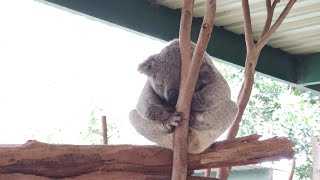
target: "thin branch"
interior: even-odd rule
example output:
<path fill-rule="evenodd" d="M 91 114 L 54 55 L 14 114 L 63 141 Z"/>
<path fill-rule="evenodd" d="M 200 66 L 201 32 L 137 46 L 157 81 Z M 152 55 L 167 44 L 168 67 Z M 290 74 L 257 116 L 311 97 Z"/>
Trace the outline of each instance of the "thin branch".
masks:
<path fill-rule="evenodd" d="M 191 31 L 192 20 L 193 12 L 194 0 L 184 0 L 184 5 L 182 9 L 181 16 L 180 26 L 179 35 L 179 43 L 181 55 L 181 62 L 182 60 L 181 67 L 181 74 L 180 87 L 181 89 L 182 85 L 185 81 L 191 61 L 192 56 L 191 55 L 190 37 Z"/>
<path fill-rule="evenodd" d="M 244 24 L 245 38 L 247 49 L 253 49 L 254 47 L 254 43 L 252 33 L 253 35 L 252 30 L 251 20 L 250 13 L 250 9 L 249 5 L 248 0 L 242 0 L 242 7 L 244 19 Z"/>
<path fill-rule="evenodd" d="M 270 28 L 272 21 L 275 8 L 278 2 L 279 4 L 280 0 L 274 0 L 271 6 L 271 0 L 266 0 L 267 17 L 265 23 L 265 25 L 261 34 L 259 38 L 260 39 L 265 35 Z"/>
<path fill-rule="evenodd" d="M 296 161 L 294 157 L 292 160 L 292 163 L 290 173 L 288 180 L 292 180 L 294 175 L 294 170 L 296 166 Z"/>
<path fill-rule="evenodd" d="M 103 144 L 108 144 L 108 139 L 107 130 L 108 132 L 107 127 L 107 123 L 106 116 L 102 116 L 101 121 L 102 119 L 102 132 L 103 140 Z"/>
<path fill-rule="evenodd" d="M 289 2 L 280 15 L 276 21 L 272 26 L 260 40 L 258 41 L 257 46 L 258 51 L 262 51 L 261 50 L 266 44 L 269 40 L 274 32 L 276 31 L 292 8 L 296 1 L 297 0 L 290 0 Z"/>
<path fill-rule="evenodd" d="M 274 0 L 272 4 L 272 9 L 276 9 L 275 8 L 278 2 L 279 4 L 280 2 L 280 0 Z"/>

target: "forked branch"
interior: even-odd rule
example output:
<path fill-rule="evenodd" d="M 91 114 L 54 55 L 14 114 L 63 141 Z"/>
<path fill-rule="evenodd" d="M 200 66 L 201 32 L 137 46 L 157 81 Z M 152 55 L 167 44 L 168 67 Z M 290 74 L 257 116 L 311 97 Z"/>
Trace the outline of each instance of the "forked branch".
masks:
<path fill-rule="evenodd" d="M 259 40 L 265 35 L 270 28 L 272 22 L 273 16 L 274 11 L 277 4 L 278 2 L 279 4 L 280 0 L 274 0 L 271 6 L 271 0 L 266 0 L 267 17 L 265 23 L 263 30 L 259 38 Z"/>
<path fill-rule="evenodd" d="M 192 98 L 194 91 L 200 68 L 205 51 L 211 35 L 215 14 L 216 4 L 216 0 L 207 0 L 206 5 L 206 13 L 203 22 L 198 41 L 192 59 L 190 68 L 189 66 L 191 55 L 190 36 L 192 17 L 192 12 L 194 0 L 184 0 L 184 6 L 182 12 L 181 22 L 180 29 L 180 34 L 179 41 L 180 39 L 181 62 L 181 74 L 179 95 L 176 110 L 182 113 L 182 119 L 181 126 L 177 128 L 174 133 L 173 167 L 172 176 L 172 180 L 186 179 L 187 173 L 187 165 L 188 133 L 189 125 L 190 109 Z"/>
<path fill-rule="evenodd" d="M 174 134 L 173 147 L 174 151 L 173 156 L 172 180 L 182 179 L 186 179 L 187 173 L 187 144 L 188 132 L 190 108 L 185 104 L 188 100 L 182 94 L 185 90 L 184 91 L 185 82 L 188 72 L 191 61 L 191 55 L 190 36 L 191 30 L 194 0 L 184 0 L 184 5 L 182 9 L 181 16 L 179 38 L 179 42 L 181 57 L 181 71 L 180 84 L 179 95 L 176 110 L 182 113 L 182 119 L 181 126 L 176 129 Z"/>
<path fill-rule="evenodd" d="M 278 28 L 281 24 L 290 11 L 294 4 L 295 4 L 296 0 L 290 0 L 280 15 L 276 21 L 272 26 L 258 42 L 257 45 L 256 44 L 258 50 L 261 51 L 262 49 L 270 39 L 272 35 Z"/>
<path fill-rule="evenodd" d="M 240 123 L 246 107 L 249 101 L 253 86 L 254 82 L 254 77 L 255 69 L 260 53 L 262 49 L 270 39 L 272 34 L 274 33 L 281 24 L 285 18 L 296 1 L 297 0 L 290 0 L 274 24 L 271 26 L 273 16 L 275 8 L 279 0 L 274 0 L 271 5 L 271 0 L 266 0 L 267 17 L 265 23 L 263 31 L 256 45 L 254 42 L 253 37 L 252 28 L 250 16 L 250 9 L 249 5 L 248 0 L 242 0 L 242 5 L 244 20 L 244 27 L 245 37 L 247 52 L 244 75 L 244 80 L 239 93 L 238 97 L 237 102 L 239 109 L 234 122 L 230 129 L 228 134 L 227 139 L 234 139 L 238 132 Z M 221 180 L 226 180 L 229 174 L 231 167 L 219 169 L 218 176 Z"/>
<path fill-rule="evenodd" d="M 185 103 L 187 102 L 187 99 L 181 95 L 186 93 L 184 89 L 185 85 L 185 81 L 187 77 L 188 72 L 191 61 L 191 56 L 190 35 L 191 31 L 192 19 L 194 0 L 184 0 L 184 4 L 182 9 L 181 16 L 179 36 L 179 42 L 181 57 L 181 68 L 180 85 L 179 96 L 176 109 L 177 111 L 182 113 L 182 119 L 181 126 L 177 128 L 174 133 L 173 144 L 173 159 L 172 176 L 172 180 L 177 179 L 186 179 L 187 175 L 187 165 L 188 131 L 190 111 Z"/>

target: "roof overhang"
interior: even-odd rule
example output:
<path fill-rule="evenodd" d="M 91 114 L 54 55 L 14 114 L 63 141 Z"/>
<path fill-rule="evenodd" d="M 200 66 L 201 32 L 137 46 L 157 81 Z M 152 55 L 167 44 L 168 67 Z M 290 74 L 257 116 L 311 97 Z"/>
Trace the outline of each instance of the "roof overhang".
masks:
<path fill-rule="evenodd" d="M 49 0 L 45 0 L 51 5 L 55 4 L 96 18 L 116 24 L 123 27 L 167 41 L 171 40 L 178 37 L 180 20 L 180 11 L 170 9 L 166 7 L 151 3 L 147 0 L 110 0 L 106 1 L 102 0 Z M 279 49 L 267 46 L 261 52 L 256 70 L 259 72 L 283 81 L 320 92 L 320 53 L 313 54 L 305 56 L 289 54 Z M 207 51 L 211 56 L 236 65 L 244 66 L 246 51 L 244 36 L 226 30 L 221 27 L 214 27 L 213 34 L 208 46 Z M 196 41 L 203 18 L 193 18 L 191 40 Z"/>

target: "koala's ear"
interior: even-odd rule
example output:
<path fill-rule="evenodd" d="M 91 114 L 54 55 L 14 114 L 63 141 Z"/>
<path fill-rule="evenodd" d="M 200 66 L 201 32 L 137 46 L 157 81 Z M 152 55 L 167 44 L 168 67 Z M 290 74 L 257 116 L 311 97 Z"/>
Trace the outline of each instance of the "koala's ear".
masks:
<path fill-rule="evenodd" d="M 148 59 L 146 60 L 138 66 L 138 70 L 139 72 L 148 76 L 153 75 L 155 71 L 156 61 L 156 55 L 151 55 L 153 56 L 148 57 Z"/>

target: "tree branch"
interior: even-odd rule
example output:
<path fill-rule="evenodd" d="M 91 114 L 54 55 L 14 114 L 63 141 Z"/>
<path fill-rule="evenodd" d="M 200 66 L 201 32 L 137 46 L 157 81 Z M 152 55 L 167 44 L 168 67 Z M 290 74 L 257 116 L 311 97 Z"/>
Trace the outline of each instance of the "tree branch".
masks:
<path fill-rule="evenodd" d="M 291 168 L 288 180 L 293 180 L 294 174 L 294 170 L 296 165 L 296 161 L 294 157 L 292 160 L 292 163 Z"/>
<path fill-rule="evenodd" d="M 234 121 L 227 135 L 227 139 L 231 139 L 235 138 L 238 132 L 243 115 L 250 98 L 254 82 L 255 69 L 260 53 L 260 52 L 270 38 L 271 36 L 280 25 L 281 24 L 295 2 L 297 0 L 290 0 L 290 1 L 285 8 L 273 26 L 270 28 L 275 7 L 279 0 L 274 0 L 272 4 L 270 0 L 266 0 L 267 16 L 265 24 L 264 29 L 259 40 L 257 44 L 254 44 L 252 39 L 253 39 L 251 23 L 250 16 L 250 11 L 249 7 L 248 0 L 242 0 L 242 4 L 244 19 L 245 36 L 247 52 L 245 67 L 244 76 L 244 80 L 239 93 L 237 101 L 238 107 L 238 112 Z M 225 180 L 227 179 L 231 169 L 231 167 L 227 167 L 225 168 L 220 168 L 218 172 L 218 176 L 221 180 Z"/>
<path fill-rule="evenodd" d="M 287 15 L 290 11 L 294 4 L 295 4 L 296 0 L 290 0 L 289 2 L 280 15 L 276 21 L 272 26 L 259 41 L 258 40 L 257 47 L 258 51 L 262 51 L 261 50 L 266 44 L 268 42 L 272 35 L 277 29 L 281 24 Z"/>
<path fill-rule="evenodd" d="M 247 50 L 252 49 L 255 47 L 252 34 L 252 29 L 250 13 L 250 9 L 249 5 L 248 0 L 242 0 L 242 7 L 244 19 L 244 24 L 245 38 L 247 49 Z"/>
<path fill-rule="evenodd" d="M 107 131 L 108 133 L 107 123 L 106 116 L 102 116 L 101 120 L 102 122 L 102 132 L 103 140 L 103 144 L 108 144 L 108 136 Z"/>
<path fill-rule="evenodd" d="M 190 37 L 192 21 L 193 12 L 194 0 L 184 0 L 184 5 L 182 9 L 180 25 L 179 39 L 179 43 L 181 56 L 181 69 L 180 84 L 179 95 L 177 104 L 176 109 L 177 111 L 182 113 L 182 121 L 179 127 L 176 128 L 174 133 L 173 148 L 173 159 L 172 180 L 181 179 L 186 179 L 187 173 L 187 145 L 188 131 L 190 111 L 188 105 L 184 104 L 187 100 L 183 94 L 184 92 L 185 83 L 191 61 L 191 50 Z"/>
<path fill-rule="evenodd" d="M 278 2 L 279 4 L 280 0 L 274 0 L 271 6 L 271 0 L 266 0 L 267 17 L 265 23 L 263 30 L 259 38 L 259 40 L 265 35 L 270 28 L 272 21 L 275 8 Z"/>
<path fill-rule="evenodd" d="M 213 25 L 214 18 L 215 12 L 215 0 L 207 0 L 206 7 L 206 12 L 200 33 L 198 42 L 195 49 L 190 68 L 189 67 L 189 59 L 191 56 L 190 36 L 191 26 L 191 21 L 193 21 L 188 18 L 192 18 L 192 10 L 194 1 L 185 1 L 184 9 L 182 15 L 181 21 L 183 29 L 180 32 L 181 34 L 179 38 L 180 42 L 181 59 L 181 78 L 179 96 L 176 108 L 177 112 L 181 112 L 183 120 L 180 127 L 176 128 L 174 135 L 173 163 L 172 180 L 182 179 L 186 179 L 187 171 L 187 166 L 188 132 L 189 126 L 190 108 L 193 95 L 200 68 L 205 51 L 210 38 Z M 186 77 L 186 71 L 188 72 Z"/>

